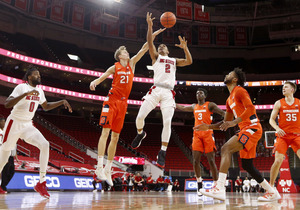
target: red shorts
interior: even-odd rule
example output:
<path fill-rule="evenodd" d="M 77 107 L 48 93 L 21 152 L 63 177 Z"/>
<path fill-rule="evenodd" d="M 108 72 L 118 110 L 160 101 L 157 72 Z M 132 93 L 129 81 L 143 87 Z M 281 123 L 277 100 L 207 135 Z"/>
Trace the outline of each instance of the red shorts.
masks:
<path fill-rule="evenodd" d="M 285 155 L 287 150 L 290 145 L 295 153 L 300 149 L 300 135 L 294 134 L 286 134 L 285 136 L 281 137 L 277 137 L 276 139 L 276 143 L 274 145 L 274 152 L 276 151 L 280 153 Z"/>
<path fill-rule="evenodd" d="M 216 151 L 215 141 L 213 135 L 213 131 L 196 131 L 194 133 L 192 145 L 192 149 L 195 151 L 199 151 L 206 154 L 211 152 Z"/>
<path fill-rule="evenodd" d="M 240 151 L 240 158 L 247 159 L 251 159 L 256 157 L 256 148 L 257 144 L 260 139 L 262 135 L 262 128 L 260 123 L 258 123 L 255 125 L 247 126 L 242 129 L 237 135 L 238 135 L 238 141 L 243 144 L 244 149 Z"/>
<path fill-rule="evenodd" d="M 102 113 L 101 113 L 99 125 L 100 125 L 104 128 L 110 128 L 113 132 L 120 133 L 123 127 L 125 117 L 127 109 L 127 100 L 120 100 L 109 97 L 108 100 L 103 103 Z"/>

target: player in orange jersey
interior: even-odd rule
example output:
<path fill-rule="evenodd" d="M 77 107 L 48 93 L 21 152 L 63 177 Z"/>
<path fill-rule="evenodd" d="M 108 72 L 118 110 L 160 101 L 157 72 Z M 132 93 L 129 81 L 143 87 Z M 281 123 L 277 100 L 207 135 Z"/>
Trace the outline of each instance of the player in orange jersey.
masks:
<path fill-rule="evenodd" d="M 206 154 L 214 182 L 216 182 L 218 178 L 218 172 L 217 167 L 215 163 L 215 153 L 216 149 L 215 142 L 213 134 L 213 130 L 209 130 L 207 131 L 194 131 L 193 138 L 192 148 L 193 158 L 193 165 L 198 185 L 198 190 L 197 192 L 199 196 L 203 195 L 199 192 L 202 187 L 201 167 L 200 166 L 201 156 L 204 152 Z M 208 93 L 206 89 L 198 88 L 197 93 L 196 91 L 196 96 L 198 103 L 187 106 L 183 106 L 176 103 L 176 108 L 177 108 L 183 111 L 193 112 L 195 120 L 195 126 L 199 125 L 203 123 L 210 124 L 212 123 L 212 114 L 216 113 L 224 117 L 225 112 L 218 107 L 214 102 L 205 101 Z"/>
<path fill-rule="evenodd" d="M 114 56 L 117 61 L 113 66 L 109 67 L 105 73 L 100 77 L 94 80 L 90 84 L 90 90 L 95 91 L 96 86 L 102 82 L 109 76 L 113 74 L 113 78 L 112 87 L 109 92 L 103 104 L 102 112 L 100 118 L 100 124 L 103 128 L 99 141 L 98 146 L 98 161 L 97 168 L 95 172 L 99 179 L 104 180 L 110 185 L 113 186 L 113 182 L 111 176 L 111 170 L 113 159 L 115 155 L 118 139 L 123 126 L 125 116 L 127 109 L 127 100 L 131 91 L 136 63 L 137 63 L 148 50 L 148 43 L 146 42 L 137 54 L 131 58 L 130 58 L 125 46 L 122 46 L 117 49 Z M 103 167 L 103 160 L 106 147 L 107 139 L 110 133 L 112 130 L 111 140 L 108 147 L 108 152 L 107 163 L 104 169 Z M 153 38 L 166 29 L 160 29 L 152 34 Z"/>
<path fill-rule="evenodd" d="M 299 158 L 300 158 L 300 104 L 300 100 L 294 97 L 294 93 L 296 92 L 297 88 L 296 84 L 291 82 L 286 82 L 283 86 L 282 92 L 285 97 L 275 102 L 271 115 L 269 122 L 272 127 L 276 130 L 276 142 L 274 146 L 275 155 L 275 159 L 270 172 L 270 185 L 274 187 L 275 180 L 278 174 L 281 165 L 284 159 L 287 150 L 290 145 Z M 260 199 L 264 199 L 268 202 L 274 196 L 267 193 Z M 275 121 L 278 114 L 278 126 Z"/>
<path fill-rule="evenodd" d="M 224 121 L 216 124 L 202 124 L 195 127 L 195 130 L 219 129 L 225 131 L 229 128 L 238 125 L 240 129 L 240 132 L 232 137 L 222 146 L 221 153 L 221 160 L 217 184 L 211 189 L 206 190 L 201 188 L 200 192 L 204 195 L 225 201 L 226 195 L 225 184 L 228 170 L 230 166 L 232 155 L 234 153 L 240 151 L 240 156 L 242 160 L 242 166 L 263 188 L 271 193 L 276 193 L 274 189 L 269 184 L 261 175 L 259 171 L 253 166 L 253 160 L 256 156 L 256 147 L 258 142 L 262 135 L 262 128 L 256 113 L 255 108 L 247 91 L 243 87 L 246 80 L 245 74 L 240 68 L 236 68 L 225 77 L 224 81 L 230 93 L 226 103 L 226 111 Z"/>

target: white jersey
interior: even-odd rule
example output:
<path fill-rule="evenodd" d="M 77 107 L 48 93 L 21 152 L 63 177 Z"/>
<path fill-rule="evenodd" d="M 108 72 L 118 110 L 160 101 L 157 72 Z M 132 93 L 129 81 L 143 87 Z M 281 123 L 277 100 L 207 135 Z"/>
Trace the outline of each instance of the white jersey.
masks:
<path fill-rule="evenodd" d="M 3 138 L 4 134 L 2 129 L 0 127 L 0 144 L 1 146 L 3 142 Z"/>
<path fill-rule="evenodd" d="M 171 58 L 167 56 L 165 56 L 159 55 L 156 61 L 153 66 L 154 76 L 154 85 L 160 86 L 163 87 L 170 89 L 173 89 L 175 85 L 176 75 L 176 60 L 175 58 Z"/>
<path fill-rule="evenodd" d="M 245 186 L 250 186 L 250 181 L 248 180 L 244 180 L 243 183 Z"/>
<path fill-rule="evenodd" d="M 257 181 L 255 179 L 251 179 L 250 182 L 251 186 L 256 186 L 257 185 Z"/>
<path fill-rule="evenodd" d="M 34 95 L 30 95 L 26 96 L 19 101 L 13 108 L 11 112 L 11 116 L 15 118 L 20 120 L 24 120 L 29 121 L 27 120 L 32 120 L 37 109 L 39 104 L 43 104 L 46 100 L 44 93 L 44 92 L 41 88 L 35 87 L 30 86 L 28 83 L 24 83 L 16 86 L 10 96 L 14 97 L 15 98 L 23 94 L 33 90 L 37 90 L 40 94 L 38 96 Z"/>

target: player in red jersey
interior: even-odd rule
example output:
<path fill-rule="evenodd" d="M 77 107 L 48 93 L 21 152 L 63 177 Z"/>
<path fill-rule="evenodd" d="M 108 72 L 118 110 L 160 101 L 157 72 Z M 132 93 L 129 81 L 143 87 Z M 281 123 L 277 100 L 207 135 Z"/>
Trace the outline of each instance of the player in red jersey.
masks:
<path fill-rule="evenodd" d="M 222 146 L 221 153 L 221 160 L 217 184 L 211 189 L 206 190 L 201 188 L 200 192 L 205 195 L 211 197 L 222 200 L 226 200 L 226 193 L 225 184 L 228 170 L 230 166 L 232 155 L 234 153 L 240 151 L 240 157 L 242 160 L 242 166 L 263 188 L 271 193 L 276 193 L 274 189 L 269 184 L 261 175 L 259 171 L 253 166 L 253 160 L 256 156 L 256 147 L 258 142 L 262 135 L 262 128 L 256 113 L 255 108 L 247 91 L 243 87 L 246 80 L 245 74 L 240 68 L 236 68 L 225 77 L 224 81 L 230 93 L 226 103 L 226 111 L 224 121 L 216 124 L 200 124 L 193 129 L 198 130 L 218 129 L 226 131 L 229 128 L 238 125 L 240 129 L 240 132 L 232 137 Z"/>
<path fill-rule="evenodd" d="M 285 157 L 286 151 L 290 145 L 294 151 L 300 159 L 300 110 L 300 101 L 298 98 L 294 98 L 294 93 L 296 92 L 297 88 L 296 84 L 291 82 L 286 82 L 283 86 L 282 92 L 285 97 L 275 102 L 271 115 L 269 122 L 272 127 L 276 130 L 276 142 L 274 146 L 275 155 L 275 159 L 270 172 L 270 185 L 274 187 L 275 181 L 279 171 L 281 165 Z M 268 201 L 275 196 L 267 192 L 261 199 Z M 278 126 L 275 121 L 278 115 Z"/>
<path fill-rule="evenodd" d="M 95 91 L 96 86 L 105 80 L 108 76 L 113 75 L 112 87 L 109 92 L 103 104 L 102 112 L 100 118 L 100 124 L 103 128 L 99 141 L 98 146 L 98 161 L 97 168 L 95 172 L 99 179 L 104 180 L 111 186 L 113 186 L 113 182 L 111 176 L 111 170 L 113 159 L 115 155 L 118 139 L 123 126 L 125 116 L 127 109 L 127 100 L 131 91 L 136 63 L 137 63 L 148 50 L 148 43 L 146 42 L 137 54 L 131 58 L 130 58 L 125 46 L 122 46 L 117 49 L 114 56 L 117 61 L 113 66 L 109 67 L 105 73 L 100 77 L 94 80 L 90 84 L 90 90 Z M 103 159 L 106 147 L 106 143 L 111 130 L 112 131 L 111 140 L 109 144 L 107 154 L 108 152 L 107 163 L 104 169 L 103 167 Z M 153 33 L 153 38 L 166 29 L 160 29 Z"/>
<path fill-rule="evenodd" d="M 206 131 L 194 131 L 193 138 L 192 148 L 193 156 L 193 165 L 198 185 L 198 195 L 201 196 L 200 190 L 202 187 L 201 166 L 200 168 L 201 155 L 204 153 L 206 154 L 212 175 L 214 181 L 216 182 L 218 178 L 218 172 L 217 167 L 215 163 L 215 153 L 216 149 L 215 142 L 213 134 L 213 130 Z M 208 94 L 206 89 L 200 88 L 196 91 L 196 96 L 198 103 L 187 106 L 183 106 L 176 103 L 176 108 L 181 109 L 179 110 L 185 111 L 194 112 L 195 126 L 199 125 L 203 123 L 210 124 L 212 123 L 212 114 L 216 113 L 224 117 L 225 112 L 220 109 L 215 103 L 211 102 L 205 100 Z"/>

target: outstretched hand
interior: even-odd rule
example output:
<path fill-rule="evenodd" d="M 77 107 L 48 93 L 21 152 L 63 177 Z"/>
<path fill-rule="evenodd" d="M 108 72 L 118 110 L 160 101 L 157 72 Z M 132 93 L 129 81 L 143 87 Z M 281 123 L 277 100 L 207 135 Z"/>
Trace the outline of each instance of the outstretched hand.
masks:
<path fill-rule="evenodd" d="M 199 125 L 198 125 L 194 127 L 193 126 L 193 130 L 198 131 L 207 131 L 209 129 L 209 125 L 204 123 Z"/>
<path fill-rule="evenodd" d="M 184 36 L 183 38 L 180 36 L 178 36 L 180 43 L 181 44 L 176 44 L 174 45 L 183 49 L 186 49 L 187 45 L 187 41 Z"/>
<path fill-rule="evenodd" d="M 66 110 L 67 108 L 69 112 L 72 113 L 72 108 L 66 99 L 65 101 L 64 99 L 63 104 Z"/>
<path fill-rule="evenodd" d="M 146 20 L 148 24 L 148 26 L 152 26 L 151 27 L 153 26 L 153 21 L 155 18 L 154 16 L 152 19 L 151 15 L 152 17 L 152 13 L 147 12 Z"/>
<path fill-rule="evenodd" d="M 161 28 L 157 30 L 158 31 L 153 32 L 152 37 L 153 35 L 153 39 L 159 34 L 166 30 L 166 28 L 161 29 L 163 28 Z"/>

